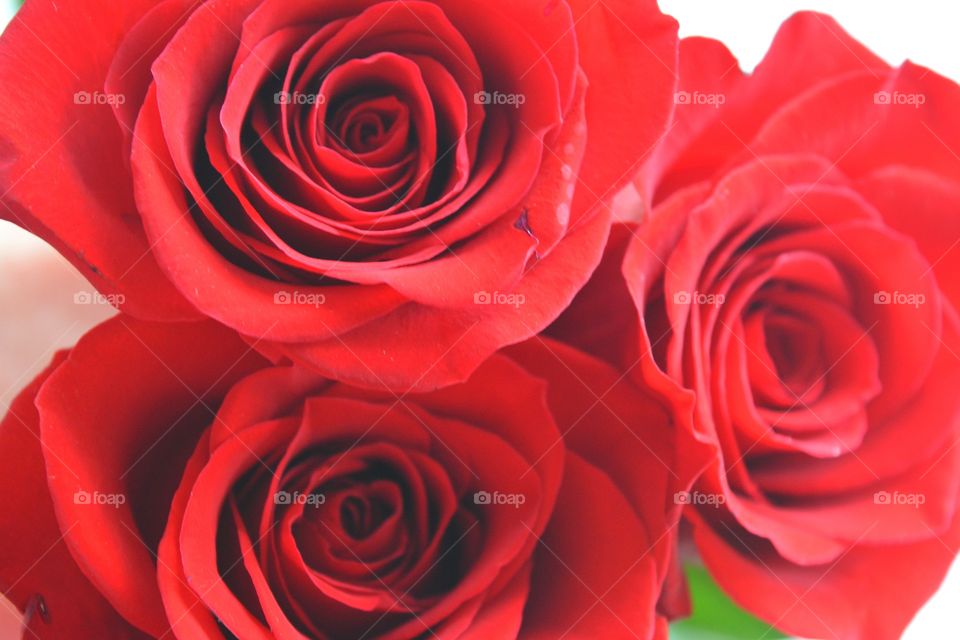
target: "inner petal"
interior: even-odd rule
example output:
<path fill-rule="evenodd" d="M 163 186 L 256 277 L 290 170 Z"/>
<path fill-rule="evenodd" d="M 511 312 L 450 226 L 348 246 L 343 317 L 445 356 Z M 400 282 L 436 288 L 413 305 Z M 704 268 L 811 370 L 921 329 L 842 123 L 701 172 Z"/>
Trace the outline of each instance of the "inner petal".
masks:
<path fill-rule="evenodd" d="M 823 375 L 830 364 L 825 362 L 822 341 L 815 327 L 808 322 L 787 313 L 770 311 L 752 314 L 745 322 L 745 339 L 750 346 L 748 362 L 751 385 L 758 401 L 772 408 L 787 409 L 801 402 L 807 404 L 814 402 L 822 394 L 825 384 Z"/>
<path fill-rule="evenodd" d="M 373 485 L 363 488 L 359 495 L 355 494 L 350 495 L 340 505 L 340 517 L 341 527 L 347 535 L 356 540 L 364 540 L 380 529 L 384 522 L 398 511 L 400 505 L 398 503 L 399 493 L 392 484 L 386 486 L 380 482 L 380 486 Z"/>
<path fill-rule="evenodd" d="M 307 139 L 300 143 L 309 146 L 306 153 L 330 188 L 354 196 L 367 196 L 387 191 L 391 192 L 394 202 L 403 201 L 410 207 L 418 206 L 426 193 L 437 156 L 436 116 L 432 99 L 417 64 L 405 57 L 390 53 L 381 53 L 368 58 L 352 60 L 337 67 L 324 78 L 319 90 L 320 99 L 307 124 Z M 387 184 L 373 168 L 402 163 L 411 160 L 416 169 L 404 184 Z M 362 155 L 378 150 L 386 143 L 390 133 L 406 133 L 390 141 L 392 154 L 379 156 L 374 166 Z"/>

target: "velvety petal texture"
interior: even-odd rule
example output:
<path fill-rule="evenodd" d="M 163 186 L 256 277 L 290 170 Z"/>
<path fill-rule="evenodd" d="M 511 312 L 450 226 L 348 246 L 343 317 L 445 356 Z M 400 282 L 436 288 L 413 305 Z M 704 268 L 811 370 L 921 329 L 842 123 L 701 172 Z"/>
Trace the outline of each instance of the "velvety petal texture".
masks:
<path fill-rule="evenodd" d="M 467 3 L 456 0 L 347 0 L 330 4 L 301 0 L 161 0 L 62 7 L 53 0 L 29 0 L 0 41 L 0 78 L 43 102 L 10 97 L 0 102 L 0 182 L 4 216 L 47 239 L 126 312 L 143 319 L 173 321 L 209 317 L 236 330 L 275 361 L 294 361 L 360 386 L 423 391 L 463 381 L 494 351 L 535 335 L 557 317 L 598 265 L 611 220 L 610 202 L 638 168 L 635 148 L 651 148 L 667 126 L 676 71 L 677 25 L 651 1 L 593 3 L 579 0 Z M 425 331 L 436 348 L 410 356 Z M 628 58 L 631 65 L 611 67 L 613 58 Z"/>
<path fill-rule="evenodd" d="M 2 586 L 39 637 L 230 639 L 234 638 L 448 638 L 659 637 L 668 615 L 660 604 L 676 553 L 677 504 L 667 496 L 687 490 L 708 462 L 712 450 L 673 426 L 671 399 L 636 387 L 607 364 L 561 343 L 538 338 L 488 360 L 465 383 L 430 392 L 403 395 L 345 385 L 298 366 L 274 366 L 228 329 L 214 323 L 154 324 L 121 315 L 94 329 L 26 390 L 0 428 L 6 460 L 1 493 L 18 514 L 15 525 L 4 529 Z"/>

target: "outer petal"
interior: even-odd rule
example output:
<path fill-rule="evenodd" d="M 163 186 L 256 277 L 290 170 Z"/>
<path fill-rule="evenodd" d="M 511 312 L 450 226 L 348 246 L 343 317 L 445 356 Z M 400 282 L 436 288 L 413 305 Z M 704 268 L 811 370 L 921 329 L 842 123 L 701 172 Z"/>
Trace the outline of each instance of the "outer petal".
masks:
<path fill-rule="evenodd" d="M 679 156 L 689 151 L 690 143 L 710 127 L 716 125 L 719 111 L 729 97 L 733 97 L 743 81 L 744 75 L 732 53 L 719 41 L 698 37 L 684 38 L 680 43 L 679 79 L 674 99 L 674 111 L 671 126 L 644 166 L 638 186 L 654 203 L 672 190 L 672 184 L 686 184 L 699 178 L 699 173 L 722 160 L 711 157 L 709 161 L 669 171 Z M 721 159 L 724 148 L 697 149 L 702 155 L 717 153 Z M 711 99 L 701 100 L 700 95 Z"/>
<path fill-rule="evenodd" d="M 600 358 L 618 367 L 631 367 L 636 360 L 637 328 L 637 312 L 621 270 L 625 252 L 636 232 L 631 225 L 619 223 L 614 225 L 601 262 L 586 286 L 580 291 L 561 316 L 545 332 L 553 338 L 571 345 Z"/>
<path fill-rule="evenodd" d="M 889 546 L 857 545 L 831 564 L 802 567 L 788 563 L 761 546 L 752 551 L 744 548 L 745 534 L 735 534 L 729 529 L 713 530 L 703 525 L 695 527 L 695 539 L 704 561 L 718 582 L 733 599 L 756 615 L 788 633 L 806 637 L 836 637 L 854 640 L 894 640 L 899 637 L 916 612 L 936 590 L 960 548 L 960 513 L 948 532 L 919 543 Z"/>
<path fill-rule="evenodd" d="M 797 12 L 781 26 L 768 52 L 731 108 L 723 117 L 733 119 L 731 126 L 742 138 L 747 139 L 762 126 L 763 121 L 795 96 L 829 78 L 864 72 L 879 78 L 890 69 L 889 65 L 852 37 L 830 16 L 814 12 Z"/>
<path fill-rule="evenodd" d="M 48 476 L 43 453 L 38 414 L 33 405 L 37 390 L 67 356 L 62 354 L 16 398 L 0 427 L 0 511 L 3 515 L 3 523 L 0 527 L 0 586 L 5 596 L 26 615 L 25 626 L 31 636 L 42 640 L 75 637 L 76 629 L 83 629 L 97 637 L 114 639 L 146 637 L 125 622 L 77 566 L 64 540 L 64 533 L 78 524 L 72 520 L 62 520 L 64 527 L 58 522 L 47 486 Z"/>
<path fill-rule="evenodd" d="M 687 148 L 672 164 L 671 172 L 701 177 L 706 176 L 734 159 L 751 159 L 752 155 L 746 147 L 768 119 L 798 96 L 822 83 L 852 74 L 861 74 L 878 79 L 889 73 L 889 66 L 850 36 L 829 16 L 812 12 L 799 12 L 782 25 L 768 53 L 747 82 L 740 83 L 716 112 L 712 121 L 698 136 L 690 139 Z M 657 200 L 661 200 L 678 187 L 691 182 L 687 180 L 660 186 Z M 689 81 L 714 86 L 723 86 L 722 80 L 692 74 Z M 713 48 L 706 45 L 684 47 L 683 52 L 698 58 Z M 845 122 L 834 112 L 826 122 Z M 725 74 L 713 63 L 705 67 Z M 797 128 L 790 132 L 795 140 Z M 824 119 L 817 122 L 819 128 Z M 713 91 L 709 88 L 700 91 Z"/>
<path fill-rule="evenodd" d="M 88 577 L 123 616 L 142 629 L 158 635 L 167 629 L 155 580 L 143 578 L 155 575 L 154 546 L 160 538 L 179 475 L 199 436 L 213 419 L 212 412 L 233 380 L 265 364 L 238 337 L 212 322 L 181 326 L 145 323 L 119 315 L 96 328 L 81 340 L 64 364 L 50 378 L 36 397 L 53 502 L 61 521 L 73 523 L 63 537 Z M 77 493 L 123 495 L 126 501 L 118 505 L 77 502 Z"/>
<path fill-rule="evenodd" d="M 575 455 L 570 455 L 559 502 L 536 558 L 529 605 L 526 610 L 522 637 L 536 639 L 567 637 L 574 638 L 651 638 L 655 625 L 655 606 L 659 593 L 654 559 L 643 526 L 624 497 L 606 474 Z"/>
<path fill-rule="evenodd" d="M 679 510 L 674 499 L 675 493 L 686 491 L 711 460 L 712 449 L 696 441 L 688 430 L 677 428 L 673 421 L 674 407 L 672 398 L 633 384 L 626 375 L 598 360 L 566 345 L 542 338 L 536 338 L 507 351 L 526 367 L 548 382 L 550 408 L 556 416 L 567 447 L 608 475 L 626 497 L 643 524 L 651 545 L 649 552 L 655 559 L 660 585 L 667 575 L 673 551 L 673 537 L 666 534 L 678 522 Z"/>
<path fill-rule="evenodd" d="M 441 312 L 435 309 L 409 304 L 377 321 L 336 338 L 306 346 L 275 343 L 268 345 L 273 358 L 285 357 L 307 363 L 328 376 L 362 386 L 425 391 L 465 380 L 481 362 L 499 348 L 532 337 L 555 319 L 586 281 L 599 262 L 609 230 L 609 214 L 599 213 L 563 239 L 554 251 L 533 266 L 513 292 L 515 305 L 477 305 L 475 310 Z"/>
<path fill-rule="evenodd" d="M 882 213 L 886 222 L 899 231 L 914 239 L 933 267 L 939 286 L 953 303 L 954 308 L 960 308 L 960 279 L 956 278 L 960 270 L 960 182 L 945 179 L 925 170 L 902 166 L 890 166 L 871 173 L 859 181 L 858 188 Z"/>
<path fill-rule="evenodd" d="M 951 180 L 958 175 L 957 151 L 960 147 L 960 129 L 950 114 L 960 107 L 960 85 L 927 69 L 906 61 L 900 68 L 881 74 L 861 71 L 823 82 L 786 104 L 766 121 L 751 144 L 755 153 L 812 152 L 827 158 L 847 174 L 856 178 L 891 164 L 899 164 L 922 168 Z M 806 135 L 799 137 L 796 131 L 805 131 Z"/>
<path fill-rule="evenodd" d="M 217 621 L 190 586 L 183 570 L 178 534 L 182 527 L 184 514 L 192 487 L 208 458 L 209 438 L 203 436 L 184 470 L 180 486 L 175 493 L 170 508 L 166 530 L 158 545 L 157 553 L 158 565 L 158 585 L 173 636 L 181 640 L 194 639 L 222 640 L 224 636 L 219 627 Z"/>
<path fill-rule="evenodd" d="M 155 3 L 150 0 L 132 0 L 118 4 L 104 0 L 67 4 L 50 0 L 32 0 L 23 7 L 0 38 L 0 79 L 6 87 L 18 87 L 0 101 L 0 190 L 4 195 L 1 215 L 40 236 L 52 244 L 105 294 L 123 294 L 123 309 L 148 318 L 183 319 L 198 316 L 160 272 L 152 257 L 138 218 L 130 186 L 130 176 L 123 153 L 123 136 L 109 104 L 97 104 L 90 96 L 102 94 L 112 55 L 125 33 Z"/>
<path fill-rule="evenodd" d="M 661 13 L 654 0 L 569 0 L 576 26 L 580 55 L 580 63 L 590 83 L 586 106 L 589 140 L 579 180 L 586 188 L 578 190 L 574 206 L 592 209 L 600 198 L 612 198 L 640 169 L 640 162 L 664 132 L 670 112 L 677 66 L 677 22 Z"/>

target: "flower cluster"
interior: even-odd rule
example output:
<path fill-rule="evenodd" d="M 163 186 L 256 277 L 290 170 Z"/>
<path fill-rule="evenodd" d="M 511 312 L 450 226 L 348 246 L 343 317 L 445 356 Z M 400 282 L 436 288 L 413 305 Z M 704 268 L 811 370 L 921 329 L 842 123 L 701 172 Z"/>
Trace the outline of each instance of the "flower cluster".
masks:
<path fill-rule="evenodd" d="M 15 400 L 0 427 L 0 587 L 23 616 L 23 638 L 288 639 L 667 638 L 669 622 L 691 612 L 682 564 L 700 561 L 737 604 L 787 634 L 867 640 L 896 638 L 942 580 L 960 545 L 960 154 L 960 86 L 911 62 L 893 69 L 823 15 L 803 12 L 786 21 L 761 65 L 749 76 L 721 43 L 701 38 L 677 39 L 677 24 L 649 0 L 457 1 L 453 0 L 29 0 L 0 39 L 1 215 L 51 243 L 120 311 L 56 358 Z"/>

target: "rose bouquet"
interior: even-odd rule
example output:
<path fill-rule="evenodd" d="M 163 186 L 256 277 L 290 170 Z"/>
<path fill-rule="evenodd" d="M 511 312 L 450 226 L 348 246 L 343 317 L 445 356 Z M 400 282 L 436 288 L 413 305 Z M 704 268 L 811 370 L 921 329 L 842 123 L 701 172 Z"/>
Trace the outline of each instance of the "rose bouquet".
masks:
<path fill-rule="evenodd" d="M 677 38 L 677 24 L 649 0 L 470 2 L 458 0 L 28 0 L 0 39 L 0 215 L 52 244 L 119 312 L 54 360 L 14 401 L 0 427 L 0 585 L 27 638 L 331 639 L 348 638 L 662 638 L 696 607 L 684 567 L 704 567 L 731 600 L 764 622 L 760 632 L 868 640 L 897 637 L 938 586 L 960 546 L 960 286 L 960 130 L 960 86 L 916 64 L 890 67 L 824 15 L 803 12 L 785 22 L 760 67 L 747 75 L 721 42 Z"/>

